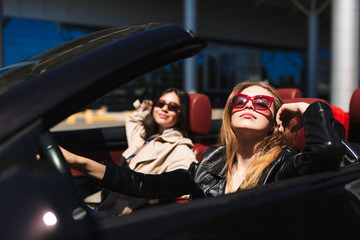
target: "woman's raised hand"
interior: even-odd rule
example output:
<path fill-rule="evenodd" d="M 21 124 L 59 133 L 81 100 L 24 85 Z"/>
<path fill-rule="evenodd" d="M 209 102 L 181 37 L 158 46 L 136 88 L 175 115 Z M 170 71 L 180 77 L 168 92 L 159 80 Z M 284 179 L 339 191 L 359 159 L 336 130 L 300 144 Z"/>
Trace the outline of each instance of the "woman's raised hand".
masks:
<path fill-rule="evenodd" d="M 308 103 L 302 102 L 298 102 L 296 103 L 291 103 L 283 104 L 278 111 L 276 117 L 276 121 L 280 132 L 284 132 L 286 126 L 288 125 L 289 121 L 295 117 L 297 118 L 297 124 L 290 130 L 293 132 L 299 130 L 304 124 L 303 118 L 303 114 L 309 105 Z"/>

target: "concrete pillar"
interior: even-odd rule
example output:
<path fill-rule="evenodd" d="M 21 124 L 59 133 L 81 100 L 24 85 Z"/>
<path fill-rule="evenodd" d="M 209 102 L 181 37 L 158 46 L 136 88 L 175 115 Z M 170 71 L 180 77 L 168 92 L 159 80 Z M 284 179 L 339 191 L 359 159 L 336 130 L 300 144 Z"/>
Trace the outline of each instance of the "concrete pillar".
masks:
<path fill-rule="evenodd" d="M 4 67 L 4 55 L 3 38 L 4 40 L 3 33 L 3 23 L 4 25 L 3 20 L 3 2 L 4 1 L 0 0 L 0 68 Z"/>
<path fill-rule="evenodd" d="M 197 68 L 197 56 L 195 56 L 184 60 L 184 78 L 183 80 L 184 90 L 189 93 L 196 93 L 197 91 L 197 83 L 198 79 Z M 184 0 L 184 27 L 186 30 L 190 30 L 196 34 L 197 28 L 196 29 L 197 24 L 197 0 Z"/>
<path fill-rule="evenodd" d="M 318 97 L 318 42 L 318 14 L 314 12 L 310 12 L 308 16 L 308 71 L 308 93 L 308 97 Z"/>
<path fill-rule="evenodd" d="M 331 88 L 330 103 L 339 107 L 345 111 L 349 111 L 349 104 L 352 93 L 359 85 L 359 0 L 333 0 L 332 5 L 332 27 L 331 64 Z"/>
<path fill-rule="evenodd" d="M 318 53 L 319 55 L 318 48 L 318 31 L 319 33 L 318 18 L 319 16 L 330 3 L 330 0 L 321 1 L 323 2 L 319 7 L 316 0 L 310 0 L 310 5 L 309 10 L 301 3 L 297 0 L 291 0 L 292 3 L 301 11 L 308 16 L 308 61 L 307 78 L 308 82 L 307 86 L 308 92 L 307 97 L 318 97 Z"/>

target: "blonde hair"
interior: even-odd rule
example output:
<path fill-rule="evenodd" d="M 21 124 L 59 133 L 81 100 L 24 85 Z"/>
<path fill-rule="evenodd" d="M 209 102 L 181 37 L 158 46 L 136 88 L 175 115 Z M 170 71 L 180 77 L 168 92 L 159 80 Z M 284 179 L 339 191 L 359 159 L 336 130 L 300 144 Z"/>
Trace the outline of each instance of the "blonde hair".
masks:
<path fill-rule="evenodd" d="M 276 90 L 269 85 L 263 82 L 246 81 L 235 86 L 228 98 L 224 109 L 223 118 L 223 122 L 220 133 L 220 144 L 226 146 L 226 174 L 227 184 L 226 189 L 231 189 L 232 183 L 235 159 L 235 155 L 239 146 L 239 142 L 231 125 L 231 118 L 232 108 L 230 104 L 234 95 L 240 93 L 245 89 L 252 86 L 258 86 L 263 88 L 270 92 L 270 93 L 274 99 L 274 119 L 277 112 L 283 103 L 281 97 L 277 94 Z M 276 125 L 274 131 L 257 144 L 255 150 L 259 156 L 255 161 L 251 162 L 246 170 L 245 178 L 240 187 L 242 189 L 248 189 L 257 186 L 263 173 L 276 158 L 284 147 L 292 143 L 294 136 L 287 127 L 284 134 L 280 133 Z"/>

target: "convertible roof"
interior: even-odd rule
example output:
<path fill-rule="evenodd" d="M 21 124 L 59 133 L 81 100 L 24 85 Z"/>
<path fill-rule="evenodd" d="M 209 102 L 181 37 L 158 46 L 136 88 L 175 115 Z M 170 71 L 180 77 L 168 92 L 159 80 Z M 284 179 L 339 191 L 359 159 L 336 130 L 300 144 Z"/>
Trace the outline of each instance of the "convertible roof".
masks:
<path fill-rule="evenodd" d="M 176 25 L 170 24 L 149 23 L 149 24 L 112 28 L 93 33 L 61 45 L 29 59 L 1 70 L 0 75 L 1 80 L 0 89 L 3 93 L 0 97 L 0 124 L 3 130 L 0 134 L 0 142 L 24 128 L 31 123 L 40 119 L 43 123 L 43 128 L 50 128 L 71 114 L 79 110 L 86 105 L 109 92 L 115 88 L 126 84 L 133 80 L 154 70 L 175 61 L 192 56 L 202 50 L 207 44 L 205 40 L 198 37 Z"/>

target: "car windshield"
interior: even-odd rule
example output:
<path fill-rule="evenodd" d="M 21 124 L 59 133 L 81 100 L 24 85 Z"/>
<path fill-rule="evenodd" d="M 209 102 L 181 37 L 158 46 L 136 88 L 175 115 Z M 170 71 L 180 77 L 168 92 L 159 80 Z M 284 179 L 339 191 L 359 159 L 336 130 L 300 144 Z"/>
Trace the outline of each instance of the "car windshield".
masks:
<path fill-rule="evenodd" d="M 0 95 L 1 95 L 18 86 L 58 67 L 59 66 L 74 60 L 80 56 L 80 57 L 88 52 L 93 51 L 118 39 L 144 30 L 144 26 L 140 25 L 137 27 L 128 28 L 126 27 L 122 28 L 120 27 L 107 29 L 93 33 L 63 44 L 23 61 L 0 69 Z"/>

